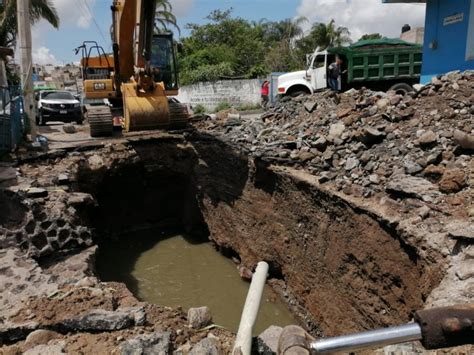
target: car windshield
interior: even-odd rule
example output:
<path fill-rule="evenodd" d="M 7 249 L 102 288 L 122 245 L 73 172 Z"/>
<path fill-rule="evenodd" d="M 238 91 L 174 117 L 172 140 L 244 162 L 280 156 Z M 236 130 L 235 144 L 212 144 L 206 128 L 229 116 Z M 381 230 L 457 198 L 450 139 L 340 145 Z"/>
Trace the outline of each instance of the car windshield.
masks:
<path fill-rule="evenodd" d="M 43 99 L 52 100 L 73 100 L 75 99 L 73 95 L 71 93 L 67 92 L 45 92 L 47 93 L 43 93 L 42 97 Z"/>

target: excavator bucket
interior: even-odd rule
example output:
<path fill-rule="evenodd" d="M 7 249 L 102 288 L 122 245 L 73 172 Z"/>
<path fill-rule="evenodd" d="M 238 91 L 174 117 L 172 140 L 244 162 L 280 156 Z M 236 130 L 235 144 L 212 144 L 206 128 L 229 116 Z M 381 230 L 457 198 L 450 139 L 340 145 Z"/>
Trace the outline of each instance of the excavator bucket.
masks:
<path fill-rule="evenodd" d="M 157 85 L 154 91 L 148 92 L 138 92 L 136 83 L 122 84 L 122 91 L 124 106 L 125 132 L 159 129 L 177 129 L 184 128 L 188 121 L 188 111 L 185 105 L 175 102 L 169 100 L 164 91 L 162 85 Z"/>

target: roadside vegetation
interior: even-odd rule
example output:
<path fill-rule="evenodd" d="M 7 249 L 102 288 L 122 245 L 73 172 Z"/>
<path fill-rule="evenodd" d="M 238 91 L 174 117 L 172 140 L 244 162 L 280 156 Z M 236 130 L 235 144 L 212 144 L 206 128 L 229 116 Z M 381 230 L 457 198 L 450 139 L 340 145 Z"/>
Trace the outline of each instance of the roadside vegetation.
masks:
<path fill-rule="evenodd" d="M 182 38 L 183 50 L 179 56 L 181 84 L 185 85 L 205 81 L 213 81 L 221 79 L 237 79 L 256 78 L 264 76 L 271 72 L 286 72 L 300 69 L 306 65 L 306 55 L 313 52 L 316 47 L 325 48 L 329 46 L 336 46 L 345 45 L 351 42 L 349 30 L 345 27 L 337 26 L 333 19 L 328 24 L 320 23 L 310 24 L 306 18 L 289 19 L 278 21 L 271 21 L 264 19 L 257 21 L 250 21 L 233 15 L 231 9 L 226 11 L 216 10 L 207 15 L 208 24 L 189 24 L 185 27 L 191 32 L 187 37 Z"/>

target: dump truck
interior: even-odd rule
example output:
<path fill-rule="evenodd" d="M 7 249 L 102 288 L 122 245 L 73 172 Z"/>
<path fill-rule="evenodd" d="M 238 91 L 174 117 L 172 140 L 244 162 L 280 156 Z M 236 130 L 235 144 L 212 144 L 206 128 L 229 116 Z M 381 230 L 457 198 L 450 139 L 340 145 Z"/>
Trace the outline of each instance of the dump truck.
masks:
<path fill-rule="evenodd" d="M 402 95 L 414 89 L 413 85 L 419 83 L 422 63 L 422 46 L 397 39 L 389 39 L 385 38 L 377 40 L 363 40 L 346 47 L 336 47 L 321 51 L 318 48 L 310 58 L 310 64 L 307 70 L 293 72 L 282 75 L 278 78 L 278 95 L 284 95 L 297 96 L 301 94 L 310 94 L 328 88 L 328 67 L 335 61 L 336 55 L 342 59 L 342 74 L 339 83 L 340 90 L 345 91 L 351 89 L 364 87 L 374 90 L 388 91 L 393 90 Z"/>
<path fill-rule="evenodd" d="M 112 5 L 112 42 L 113 54 L 106 53 L 95 41 L 85 41 L 76 50 L 76 54 L 82 53 L 81 63 L 84 83 L 83 95 L 86 102 L 85 109 L 92 137 L 112 135 L 113 129 L 113 118 L 111 107 L 120 109 L 123 114 L 123 127 L 126 132 L 131 131 L 180 128 L 186 125 L 189 117 L 187 108 L 172 97 L 178 95 L 178 79 L 175 46 L 172 33 L 155 33 L 156 0 L 113 0 Z M 105 99 L 109 104 L 104 105 Z"/>

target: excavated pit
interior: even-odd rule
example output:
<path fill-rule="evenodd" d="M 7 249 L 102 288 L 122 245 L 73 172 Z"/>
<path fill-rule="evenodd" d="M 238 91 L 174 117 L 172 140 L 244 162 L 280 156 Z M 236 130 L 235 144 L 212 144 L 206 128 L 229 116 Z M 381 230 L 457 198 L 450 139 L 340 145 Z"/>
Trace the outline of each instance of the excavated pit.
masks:
<path fill-rule="evenodd" d="M 188 308 L 208 305 L 216 323 L 236 333 L 248 286 L 241 278 L 233 262 L 215 251 L 209 240 L 209 232 L 196 197 L 197 191 L 192 172 L 194 163 L 191 155 L 172 150 L 170 146 L 157 146 L 158 156 L 169 155 L 177 157 L 174 166 L 156 164 L 144 165 L 143 160 L 122 162 L 112 170 L 98 174 L 86 168 L 80 170 L 79 190 L 93 194 L 98 206 L 92 213 L 91 221 L 96 230 L 96 241 L 100 248 L 97 257 L 97 270 L 101 280 L 108 282 L 124 282 L 138 299 L 163 306 Z M 274 292 L 268 287 L 262 302 L 261 313 L 255 329 L 256 336 L 272 325 L 286 326 L 295 322 L 287 308 Z M 146 147 L 147 153 L 155 154 Z"/>
<path fill-rule="evenodd" d="M 397 224 L 366 208 L 346 200 L 337 194 L 323 189 L 301 172 L 269 166 L 262 161 L 254 161 L 214 138 L 200 136 L 184 140 L 161 140 L 132 143 L 134 155 L 114 160 L 108 168 L 91 169 L 86 162 L 78 168 L 78 190 L 93 194 L 98 204 L 90 220 L 97 230 L 96 241 L 103 248 L 114 241 L 110 237 L 140 229 L 172 227 L 180 226 L 184 232 L 209 237 L 221 252 L 238 260 L 240 271 L 252 270 L 258 261 L 264 260 L 270 263 L 270 284 L 281 296 L 301 323 L 314 333 L 332 335 L 396 324 L 409 321 L 414 311 L 421 308 L 430 292 L 441 280 L 443 266 L 435 262 L 440 256 L 434 251 L 421 251 L 425 246 L 414 244 L 397 228 Z"/>
<path fill-rule="evenodd" d="M 269 284 L 291 311 L 295 319 L 315 335 L 334 335 L 408 322 L 416 310 L 423 308 L 428 297 L 446 273 L 446 256 L 404 225 L 403 217 L 391 211 L 389 201 L 360 201 L 317 183 L 314 177 L 302 170 L 273 166 L 234 148 L 214 137 L 195 132 L 184 136 L 161 136 L 148 139 L 137 139 L 102 147 L 83 148 L 72 152 L 46 156 L 19 164 L 23 179 L 19 184 L 34 183 L 37 189 L 22 193 L 20 187 L 10 191 L 0 203 L 9 216 L 3 215 L 1 221 L 7 231 L 1 247 L 13 252 L 0 255 L 9 260 L 12 253 L 23 253 L 33 263 L 38 262 L 38 284 L 49 288 L 28 288 L 27 271 L 18 291 L 28 297 L 39 297 L 71 284 L 81 285 L 81 277 L 92 276 L 89 266 L 93 261 L 94 245 L 99 245 L 98 257 L 121 237 L 154 229 L 178 228 L 179 232 L 199 240 L 210 239 L 218 251 L 235 261 L 239 274 L 248 278 L 258 262 L 264 260 L 270 264 Z M 2 341 L 10 343 L 23 338 L 32 330 L 19 323 L 32 320 L 54 329 L 64 329 L 64 321 L 58 314 L 53 318 L 29 317 L 29 308 L 11 304 L 13 299 L 0 297 L 1 311 L 15 323 L 6 326 Z M 69 173 L 67 188 L 59 182 L 58 175 Z M 41 299 L 52 309 L 57 309 L 56 300 Z M 130 284 L 129 289 L 140 299 L 139 292 Z"/>

